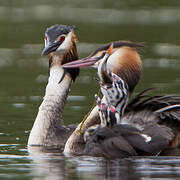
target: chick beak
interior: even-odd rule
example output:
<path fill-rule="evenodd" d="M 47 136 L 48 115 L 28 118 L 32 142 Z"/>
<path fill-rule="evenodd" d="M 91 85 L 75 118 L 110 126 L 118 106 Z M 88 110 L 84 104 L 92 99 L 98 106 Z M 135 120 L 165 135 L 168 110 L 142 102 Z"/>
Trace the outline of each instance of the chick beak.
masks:
<path fill-rule="evenodd" d="M 85 58 L 75 61 L 70 62 L 63 65 L 64 68 L 74 68 L 83 67 L 87 67 L 92 66 L 101 59 L 102 59 L 105 54 L 104 52 L 101 56 L 95 57 L 89 57 Z"/>
<path fill-rule="evenodd" d="M 62 43 L 61 41 L 58 41 L 54 43 L 51 42 L 47 43 L 46 47 L 44 48 L 41 55 L 43 56 L 47 55 L 52 52 L 56 51 L 57 49 Z"/>

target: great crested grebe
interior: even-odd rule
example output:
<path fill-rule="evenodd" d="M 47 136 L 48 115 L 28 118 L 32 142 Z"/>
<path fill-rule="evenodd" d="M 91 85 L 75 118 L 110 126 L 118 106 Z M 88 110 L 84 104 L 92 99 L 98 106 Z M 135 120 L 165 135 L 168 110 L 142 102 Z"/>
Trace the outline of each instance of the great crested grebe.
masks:
<path fill-rule="evenodd" d="M 177 105 L 171 106 L 167 106 L 158 110 L 152 112 L 151 110 L 147 109 L 143 109 L 136 111 L 128 112 L 124 114 L 126 107 L 128 103 L 129 93 L 129 89 L 127 84 L 118 76 L 112 72 L 108 72 L 106 66 L 106 62 L 109 56 L 110 50 L 104 57 L 101 61 L 98 70 L 98 75 L 100 79 L 99 83 L 101 87 L 101 91 L 105 98 L 105 102 L 102 102 L 100 98 L 96 94 L 96 101 L 98 106 L 100 119 L 100 124 L 89 128 L 85 131 L 84 136 L 84 140 L 86 144 L 83 154 L 85 155 L 98 156 L 102 156 L 109 159 L 126 157 L 136 155 L 142 156 L 147 155 L 158 155 L 162 153 L 167 147 L 168 149 L 169 144 L 173 139 L 175 134 L 172 129 L 167 126 L 160 124 L 159 111 L 166 114 L 168 110 L 177 110 Z M 178 97 L 173 97 L 172 100 L 178 101 Z M 180 113 L 179 115 L 179 121 L 180 119 Z"/>
<path fill-rule="evenodd" d="M 140 48 L 144 46 L 142 44 L 134 43 L 126 41 L 117 41 L 113 43 L 113 47 L 111 56 L 108 58 L 107 65 L 108 69 L 112 72 L 120 76 L 128 85 L 130 93 L 131 94 L 136 85 L 139 81 L 141 77 L 142 69 L 142 64 L 140 56 L 138 52 L 137 53 L 137 48 Z M 81 153 L 84 149 L 85 144 L 83 138 L 83 134 L 89 127 L 98 123 L 100 123 L 98 112 L 98 106 L 95 106 L 85 121 L 82 127 L 82 123 L 80 123 L 76 129 L 67 141 L 65 146 L 64 153 L 69 154 L 76 154 Z M 111 43 L 108 43 L 99 48 L 92 53 L 86 58 L 71 63 L 65 64 L 63 66 L 66 70 L 70 67 L 74 68 L 79 67 L 93 66 L 98 67 L 100 60 L 105 54 Z M 83 133 L 78 133 L 81 131 Z"/>
<path fill-rule="evenodd" d="M 144 133 L 151 137 L 153 134 L 157 135 L 157 138 L 152 138 L 155 139 L 155 145 L 153 145 L 153 148 L 158 149 L 157 151 L 145 152 L 150 155 L 159 154 L 159 153 L 168 155 L 175 151 L 179 153 L 179 150 L 177 150 L 180 146 L 180 96 L 166 95 L 168 96 L 150 96 L 148 93 L 149 90 L 145 90 L 139 94 L 124 108 L 117 108 L 122 111 L 119 113 L 120 117 L 124 113 L 123 118 L 119 118 L 122 120 L 118 120 L 116 112 L 116 121 L 121 124 L 130 124 L 140 130 L 140 129 L 144 128 Z M 98 66 L 98 74 L 101 78 L 100 69 L 103 64 L 103 59 L 107 59 L 106 60 L 106 70 L 119 76 L 125 84 L 129 87 L 128 91 L 127 98 L 129 98 L 129 94 L 131 94 L 135 86 L 138 82 L 140 78 L 141 72 L 141 61 L 140 57 L 135 48 L 137 46 L 130 45 L 131 43 L 122 42 L 122 47 L 116 48 L 116 44 L 121 42 L 115 42 L 114 47 L 109 55 L 104 55 L 104 58 L 102 58 L 102 53 L 107 50 L 110 44 L 108 44 L 97 50 L 93 55 L 81 60 L 66 64 L 63 66 L 66 68 L 80 67 L 92 65 L 96 63 Z M 86 129 L 95 124 L 98 123 L 98 106 L 96 106 L 90 115 L 85 122 L 82 129 L 80 124 L 70 137 L 66 143 L 64 152 L 72 154 L 76 153 L 76 149 L 78 149 L 78 153 L 84 151 L 85 145 L 87 148 L 87 144 L 84 140 L 82 136 L 78 132 L 80 128 L 85 135 L 89 130 Z M 165 147 L 168 149 L 169 153 L 165 153 Z M 98 61 L 98 57 L 101 56 L 101 60 Z M 102 93 L 106 94 L 107 90 Z M 79 142 L 80 146 L 76 147 Z M 122 92 L 121 88 L 119 92 Z M 132 144 L 130 145 L 134 148 Z M 71 138 L 73 135 L 73 139 Z"/>
<path fill-rule="evenodd" d="M 44 98 L 42 104 L 40 105 L 38 113 L 28 139 L 28 147 L 34 146 L 63 148 L 66 141 L 74 129 L 76 127 L 72 126 L 64 127 L 62 124 L 62 113 L 70 87 L 73 81 L 79 73 L 79 68 L 66 70 L 61 66 L 65 63 L 73 61 L 78 59 L 78 55 L 77 53 L 76 46 L 77 38 L 74 32 L 75 28 L 74 26 L 58 25 L 54 25 L 46 30 L 44 39 L 45 43 L 45 47 L 41 55 L 48 55 L 49 61 L 49 77 Z"/>

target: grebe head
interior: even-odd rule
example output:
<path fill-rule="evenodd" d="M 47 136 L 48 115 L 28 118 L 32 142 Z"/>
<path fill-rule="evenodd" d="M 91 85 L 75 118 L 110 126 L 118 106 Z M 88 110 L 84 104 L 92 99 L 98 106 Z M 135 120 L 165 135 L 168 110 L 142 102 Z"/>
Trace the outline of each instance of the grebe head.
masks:
<path fill-rule="evenodd" d="M 113 42 L 113 46 L 109 57 L 107 57 L 107 51 L 109 47 L 110 47 L 112 43 L 104 44 L 106 45 L 102 46 L 95 51 L 87 57 L 83 59 L 72 62 L 67 63 L 62 66 L 65 68 L 70 68 L 85 67 L 89 66 L 99 68 L 99 67 L 102 63 L 103 59 L 107 61 L 107 69 L 116 74 L 124 80 L 128 85 L 130 93 L 132 93 L 135 87 L 139 81 L 141 77 L 142 69 L 142 63 L 140 55 L 137 50 L 144 45 L 140 44 L 134 43 L 127 41 L 115 41 L 117 42 Z"/>
<path fill-rule="evenodd" d="M 120 77 L 114 73 L 110 71 L 107 67 L 107 63 L 108 59 L 112 53 L 113 47 L 113 42 L 108 49 L 102 60 L 101 60 L 99 65 L 98 68 L 98 75 L 100 79 L 99 83 L 100 85 L 102 94 L 104 95 L 108 105 L 111 106 L 113 106 L 119 112 L 123 109 L 124 109 L 122 105 L 126 106 L 129 96 L 129 89 L 127 83 Z M 124 113 L 124 110 L 123 111 Z"/>
<path fill-rule="evenodd" d="M 42 52 L 42 56 L 47 55 L 48 55 L 49 61 L 49 69 L 50 69 L 55 66 L 62 67 L 63 64 L 73 61 L 77 60 L 78 58 L 77 48 L 76 47 L 77 37 L 75 34 L 75 26 L 59 25 L 55 25 L 50 27 L 45 31 L 44 41 L 45 45 L 45 47 Z M 65 71 L 63 70 L 64 73 L 67 72 L 71 75 L 71 79 L 72 78 L 74 82 L 76 78 L 79 74 L 79 68 L 72 69 L 70 68 Z"/>
<path fill-rule="evenodd" d="M 74 34 L 75 26 L 57 25 L 53 25 L 55 26 L 52 26 L 46 30 L 44 39 L 45 47 L 42 52 L 42 56 L 52 54 L 50 55 L 57 54 L 63 54 L 71 50 L 74 43 L 76 43 L 77 39 L 76 35 Z M 67 63 L 66 61 L 65 63 Z"/>

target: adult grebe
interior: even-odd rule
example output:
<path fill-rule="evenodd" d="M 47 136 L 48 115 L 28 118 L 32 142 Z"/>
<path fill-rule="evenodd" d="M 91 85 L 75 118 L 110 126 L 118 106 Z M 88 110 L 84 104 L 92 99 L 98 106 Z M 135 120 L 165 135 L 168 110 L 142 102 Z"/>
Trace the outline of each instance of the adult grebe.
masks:
<path fill-rule="evenodd" d="M 107 67 L 106 62 L 110 55 L 110 47 L 108 51 L 101 61 L 98 67 L 98 73 L 100 80 L 101 91 L 105 98 L 104 103 L 96 94 L 96 101 L 99 109 L 100 125 L 93 126 L 87 129 L 84 134 L 85 146 L 84 155 L 98 156 L 102 156 L 109 159 L 126 157 L 136 155 L 142 156 L 147 155 L 158 155 L 162 153 L 167 147 L 168 149 L 170 143 L 173 139 L 175 135 L 175 131 L 171 128 L 166 125 L 161 125 L 160 121 L 162 120 L 159 116 L 159 112 L 164 113 L 166 120 L 170 119 L 168 116 L 167 111 L 173 115 L 172 110 L 175 112 L 178 108 L 180 109 L 180 105 L 169 106 L 153 111 L 148 108 L 139 107 L 139 111 L 132 111 L 124 113 L 128 104 L 129 92 L 128 86 L 120 77 L 113 73 L 107 71 Z M 175 97 L 170 100 L 175 100 L 175 98 L 177 102 L 179 98 Z M 180 120 L 180 111 L 179 114 L 179 118 L 176 120 Z"/>
<path fill-rule="evenodd" d="M 74 32 L 75 28 L 74 26 L 58 25 L 54 25 L 46 30 L 44 39 L 45 43 L 45 47 L 41 55 L 48 55 L 49 61 L 49 77 L 44 98 L 42 104 L 40 105 L 38 113 L 28 139 L 28 147 L 34 146 L 49 147 L 63 148 L 66 141 L 74 129 L 74 126 L 66 127 L 62 126 L 62 114 L 68 93 L 73 80 L 74 80 L 79 73 L 79 69 L 77 67 L 76 69 L 64 70 L 62 66 L 65 63 L 72 61 L 79 59 L 78 58 L 76 47 L 77 38 Z"/>
<path fill-rule="evenodd" d="M 114 73 L 119 75 L 128 85 L 130 93 L 132 92 L 136 85 L 139 81 L 141 77 L 142 69 L 142 64 L 140 56 L 136 49 L 144 46 L 142 44 L 134 43 L 126 41 L 115 41 L 117 42 L 113 42 L 113 47 L 111 56 L 108 58 L 107 65 L 109 70 Z M 85 144 L 83 138 L 83 134 L 89 127 L 98 123 L 100 123 L 98 112 L 98 106 L 95 106 L 85 121 L 82 127 L 82 123 L 80 123 L 76 129 L 67 141 L 65 146 L 64 153 L 69 154 L 76 154 L 81 153 L 84 149 Z M 89 55 L 88 57 L 81 60 L 76 61 L 64 64 L 63 67 L 66 69 L 70 68 L 92 66 L 98 67 L 101 58 L 102 59 L 111 44 L 112 43 L 108 43 L 99 48 Z M 83 133 L 79 133 L 80 130 Z"/>
<path fill-rule="evenodd" d="M 138 95 L 123 109 L 122 114 L 125 110 L 124 119 L 122 122 L 128 123 L 129 120 L 131 124 L 132 123 L 137 124 L 136 120 L 142 115 L 143 120 L 139 119 L 138 123 L 146 124 L 146 122 L 151 120 L 147 116 L 152 117 L 149 115 L 156 112 L 156 118 L 152 118 L 152 121 L 156 121 L 158 127 L 161 125 L 166 126 L 167 130 L 169 128 L 173 135 L 168 140 L 169 144 L 168 148 L 177 149 L 180 145 L 180 97 L 171 95 L 163 96 L 152 96 L 148 95 L 148 91 L 144 91 Z M 87 58 L 70 63 L 64 65 L 65 68 L 82 67 L 88 66 L 96 64 L 98 68 L 98 75 L 101 76 L 99 70 L 105 57 L 107 65 L 107 70 L 119 76 L 126 83 L 129 88 L 129 94 L 131 94 L 135 86 L 138 82 L 140 78 L 141 74 L 141 60 L 139 55 L 135 48 L 140 46 L 129 42 L 115 42 L 111 52 L 108 56 L 107 54 L 100 58 L 101 60 L 97 59 L 109 48 L 110 44 L 108 44 L 100 48 Z M 83 134 L 91 126 L 98 123 L 98 106 L 96 106 L 90 115 L 85 122 L 85 124 L 82 129 L 80 124 L 70 137 L 66 143 L 65 148 L 65 153 L 73 154 L 77 152 L 84 152 L 85 143 L 83 137 L 78 132 L 81 127 Z M 121 47 L 116 48 L 117 44 L 122 44 Z M 135 120 L 131 121 L 133 116 Z M 108 58 L 106 59 L 106 55 Z"/>

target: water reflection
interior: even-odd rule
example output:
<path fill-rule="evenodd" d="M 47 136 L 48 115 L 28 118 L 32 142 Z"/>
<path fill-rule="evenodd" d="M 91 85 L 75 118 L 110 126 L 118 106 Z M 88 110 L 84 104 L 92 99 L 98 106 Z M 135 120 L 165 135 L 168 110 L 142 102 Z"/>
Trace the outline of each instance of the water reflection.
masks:
<path fill-rule="evenodd" d="M 136 179 L 140 179 L 135 170 L 135 167 L 131 161 L 132 160 L 126 159 L 118 161 L 107 161 L 103 159 L 98 158 L 86 157 L 77 157 L 65 158 L 62 156 L 52 156 L 52 154 L 48 156 L 37 156 L 31 157 L 33 160 L 33 166 L 31 174 L 35 175 L 36 174 L 45 176 L 45 179 L 69 179 L 73 178 L 77 179 L 81 178 L 86 179 L 129 179 L 129 178 Z"/>
<path fill-rule="evenodd" d="M 86 156 L 78 157 L 64 157 L 62 153 L 57 150 L 52 151 L 52 150 L 36 147 L 32 147 L 30 152 L 33 153 L 28 156 L 25 156 L 24 159 L 30 160 L 29 169 L 30 167 L 30 176 L 35 176 L 34 180 L 40 179 L 44 176 L 44 179 L 80 179 L 106 179 L 121 180 L 132 179 L 134 180 L 154 178 L 175 178 L 180 177 L 180 157 L 136 157 L 128 158 L 117 160 L 106 160 L 102 158 L 90 157 L 84 157 Z"/>
<path fill-rule="evenodd" d="M 124 180 L 129 179 L 137 180 L 135 179 L 154 178 L 165 178 L 163 177 L 169 178 L 180 177 L 180 158 L 158 157 L 159 158 L 150 157 L 146 157 L 142 158 L 137 157 L 119 160 L 110 160 L 110 161 L 99 158 L 85 157 L 74 157 L 66 158 L 62 156 L 55 156 L 51 154 L 47 155 L 31 156 L 33 165 L 31 171 L 31 175 L 36 175 L 45 176 L 45 179 L 51 179 L 49 178 L 58 179 L 77 179 L 81 178 L 86 179 L 112 179 L 116 180 L 120 179 Z"/>

